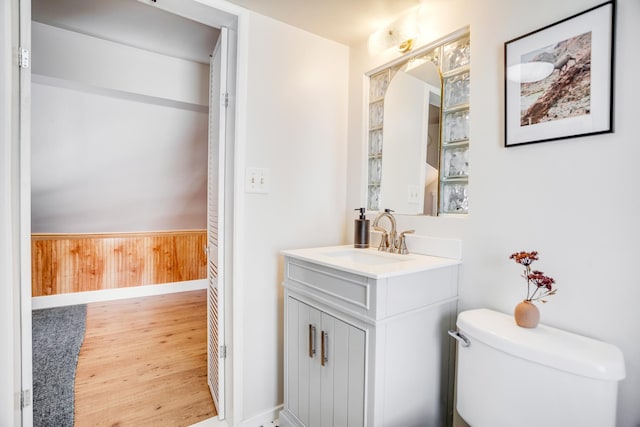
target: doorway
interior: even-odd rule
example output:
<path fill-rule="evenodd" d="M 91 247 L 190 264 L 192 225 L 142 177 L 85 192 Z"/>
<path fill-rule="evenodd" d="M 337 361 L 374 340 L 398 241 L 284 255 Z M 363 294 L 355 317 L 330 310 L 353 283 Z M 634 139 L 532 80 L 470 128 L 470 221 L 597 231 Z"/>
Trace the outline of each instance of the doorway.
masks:
<path fill-rule="evenodd" d="M 232 26 L 237 27 L 237 18 L 231 14 L 214 9 L 196 2 L 184 2 L 185 4 L 173 4 L 169 2 L 161 7 L 172 13 L 193 19 L 197 16 L 197 21 L 207 21 L 206 24 L 220 26 L 227 25 L 231 22 Z M 25 351 L 26 346 L 30 346 L 30 332 L 25 331 L 30 329 L 30 322 L 24 317 L 26 310 L 30 314 L 30 303 L 24 301 L 29 298 L 23 298 L 23 340 L 23 384 L 30 384 L 30 351 Z M 223 173 L 230 179 L 222 182 L 224 199 L 231 199 L 233 190 L 233 152 L 232 148 L 223 153 L 224 160 L 230 168 Z M 230 130 L 222 146 L 233 144 L 233 114 L 228 114 L 227 125 Z M 217 266 L 221 269 L 227 266 L 227 278 L 232 279 L 231 268 L 232 258 L 225 248 L 222 252 L 228 255 L 223 261 L 224 265 Z M 229 63 L 230 79 L 235 81 L 235 58 Z M 231 202 L 221 208 L 226 212 L 228 218 L 232 219 L 233 213 Z M 30 230 L 27 226 L 22 232 L 22 242 L 28 241 Z M 233 225 L 230 219 L 223 227 L 230 237 Z M 29 182 L 30 169 L 27 167 L 22 170 L 24 181 Z M 22 288 L 25 295 L 29 295 L 28 288 L 24 282 L 27 277 L 23 276 Z M 26 271 L 25 264 L 29 266 L 30 260 L 28 256 L 23 259 L 23 272 Z M 23 415 L 24 425 L 29 425 L 29 415 Z M 28 132 L 22 142 L 27 145 L 27 151 L 29 142 Z M 236 39 L 232 36 L 229 41 L 232 46 L 236 43 Z M 225 329 L 230 329 L 232 322 L 226 322 Z M 26 216 L 30 209 L 28 202 L 24 201 L 27 205 Z M 230 320 L 230 310 L 224 316 Z M 27 114 L 25 118 L 28 127 L 29 118 Z M 230 387 L 229 383 L 226 388 L 227 394 Z M 230 369 L 230 365 L 227 369 L 223 365 L 222 370 Z M 21 21 L 26 22 L 23 15 Z M 222 300 L 230 298 L 226 295 Z M 220 412 L 224 413 L 224 406 Z M 28 94 L 30 88 L 26 88 Z M 29 309 L 24 310 L 27 305 Z M 26 286 L 27 292 L 24 292 Z M 233 108 L 233 104 L 229 106 Z"/>

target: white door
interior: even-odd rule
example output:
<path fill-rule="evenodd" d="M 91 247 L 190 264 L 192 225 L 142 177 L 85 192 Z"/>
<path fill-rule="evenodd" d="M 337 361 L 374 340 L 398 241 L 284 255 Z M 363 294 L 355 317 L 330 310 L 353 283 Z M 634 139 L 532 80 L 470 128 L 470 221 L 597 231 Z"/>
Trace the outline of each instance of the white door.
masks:
<path fill-rule="evenodd" d="M 208 289 L 207 293 L 208 311 L 207 322 L 208 346 L 207 359 L 208 382 L 217 411 L 219 419 L 224 419 L 225 415 L 224 383 L 225 361 L 226 356 L 224 315 L 225 255 L 225 170 L 225 146 L 227 126 L 227 72 L 228 38 L 227 29 L 223 27 L 211 58 L 210 75 L 208 153 L 208 210 L 207 219 Z"/>

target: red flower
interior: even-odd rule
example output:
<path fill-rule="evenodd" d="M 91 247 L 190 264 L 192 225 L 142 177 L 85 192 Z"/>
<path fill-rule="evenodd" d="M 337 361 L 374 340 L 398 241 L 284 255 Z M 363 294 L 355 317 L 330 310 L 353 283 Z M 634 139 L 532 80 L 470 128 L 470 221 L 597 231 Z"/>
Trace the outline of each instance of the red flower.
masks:
<path fill-rule="evenodd" d="M 527 296 L 526 301 L 534 301 L 539 300 L 542 302 L 546 302 L 543 297 L 554 295 L 558 291 L 552 287 L 555 281 L 552 277 L 545 276 L 543 272 L 536 270 L 532 271 L 530 266 L 534 261 L 538 260 L 538 251 L 533 251 L 529 252 L 522 251 L 511 254 L 509 258 L 514 260 L 525 267 L 523 275 L 527 282 Z M 531 293 L 531 285 L 536 286 Z"/>
<path fill-rule="evenodd" d="M 549 291 L 552 290 L 552 285 L 556 282 L 552 277 L 544 276 L 543 272 L 539 271 L 534 271 L 528 275 L 528 279 L 535 285 L 539 288 L 543 287 L 548 289 Z"/>
<path fill-rule="evenodd" d="M 528 252 L 523 251 L 514 253 L 510 257 L 510 259 L 514 259 L 518 263 L 526 266 L 530 265 L 533 261 L 538 260 L 538 252 L 534 251 Z"/>

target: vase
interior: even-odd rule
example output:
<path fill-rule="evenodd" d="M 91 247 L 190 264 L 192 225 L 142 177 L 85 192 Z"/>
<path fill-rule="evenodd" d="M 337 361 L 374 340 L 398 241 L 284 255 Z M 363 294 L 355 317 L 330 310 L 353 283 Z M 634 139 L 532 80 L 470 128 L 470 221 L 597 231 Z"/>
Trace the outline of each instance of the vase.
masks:
<path fill-rule="evenodd" d="M 514 313 L 514 317 L 516 322 L 518 326 L 526 328 L 534 328 L 538 325 L 540 317 L 540 313 L 538 308 L 535 304 L 530 301 L 525 300 L 518 304 L 515 308 Z"/>

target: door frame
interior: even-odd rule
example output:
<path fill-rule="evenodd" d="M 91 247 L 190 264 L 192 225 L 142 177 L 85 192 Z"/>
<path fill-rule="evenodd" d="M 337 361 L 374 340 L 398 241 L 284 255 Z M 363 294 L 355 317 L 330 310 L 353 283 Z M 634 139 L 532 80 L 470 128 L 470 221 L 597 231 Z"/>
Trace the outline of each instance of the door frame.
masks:
<path fill-rule="evenodd" d="M 0 288 L 0 339 L 2 345 L 0 352 L 0 424 L 10 426 L 22 425 L 23 417 L 20 407 L 23 385 L 21 364 L 22 348 L 21 324 L 22 320 L 21 281 L 20 273 L 21 263 L 20 225 L 21 221 L 20 202 L 21 191 L 20 172 L 20 113 L 19 90 L 22 71 L 18 66 L 17 54 L 20 43 L 20 0 L 9 0 L 0 4 L 0 32 L 2 36 L 0 40 L 0 122 L 0 237 L 0 280 L 3 284 Z"/>
<path fill-rule="evenodd" d="M 19 203 L 20 216 L 19 223 L 20 293 L 21 362 L 22 408 L 22 426 L 33 426 L 33 412 L 32 397 L 33 393 L 32 362 L 32 316 L 31 291 L 32 287 L 31 268 L 31 124 L 31 63 L 27 67 L 20 68 L 19 97 L 19 186 L 20 190 Z M 20 0 L 19 11 L 19 48 L 26 48 L 31 53 L 31 1 Z"/>
<path fill-rule="evenodd" d="M 234 37 L 230 37 L 230 48 L 235 56 L 235 70 L 229 74 L 230 102 L 228 113 L 231 117 L 233 146 L 227 149 L 233 153 L 233 162 L 228 172 L 227 191 L 231 191 L 230 220 L 225 231 L 232 242 L 227 258 L 228 288 L 234 290 L 227 293 L 227 332 L 230 360 L 225 388 L 227 420 L 215 425 L 240 425 L 243 413 L 242 369 L 243 363 L 242 356 L 243 272 L 238 266 L 243 248 L 243 233 L 235 219 L 244 216 L 244 202 L 242 197 L 238 197 L 243 191 L 245 141 L 249 19 L 247 10 L 223 0 L 164 0 L 161 5 L 152 0 L 138 0 L 155 7 L 159 7 L 171 13 L 215 27 L 225 26 L 234 30 Z M 17 155 L 19 163 L 16 182 L 10 182 L 11 193 L 15 195 L 3 214 L 11 215 L 17 211 L 19 216 L 12 226 L 13 233 L 11 241 L 18 254 L 14 254 L 19 270 L 15 272 L 16 280 L 7 280 L 12 284 L 15 300 L 20 302 L 19 312 L 14 315 L 20 318 L 20 322 L 13 322 L 13 335 L 19 339 L 14 340 L 14 367 L 20 366 L 20 374 L 15 376 L 13 389 L 29 392 L 28 405 L 23 408 L 20 415 L 13 416 L 13 425 L 29 427 L 33 425 L 33 408 L 29 401 L 32 388 L 31 285 L 31 174 L 30 141 L 31 77 L 30 68 L 20 70 L 20 92 L 11 94 L 12 101 L 18 103 L 20 114 L 19 121 L 8 145 L 17 140 Z M 18 28 L 20 38 L 11 44 L 14 51 L 16 44 L 31 51 L 31 0 L 10 0 L 19 10 L 19 15 L 12 12 L 11 25 L 3 32 L 11 34 Z M 207 16 L 202 15 L 203 6 L 209 8 Z M 14 399 L 20 400 L 19 392 L 13 391 Z M 15 278 L 7 272 L 8 279 Z M 12 60 L 12 71 L 15 64 Z"/>

